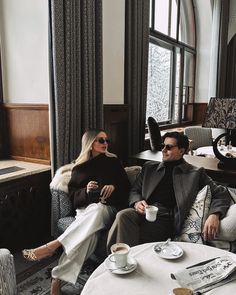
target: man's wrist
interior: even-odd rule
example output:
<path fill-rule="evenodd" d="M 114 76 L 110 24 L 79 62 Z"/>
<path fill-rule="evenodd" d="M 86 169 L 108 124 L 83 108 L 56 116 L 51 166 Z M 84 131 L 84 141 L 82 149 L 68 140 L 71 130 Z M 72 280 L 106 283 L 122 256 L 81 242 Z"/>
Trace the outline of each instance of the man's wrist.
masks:
<path fill-rule="evenodd" d="M 216 213 L 212 213 L 211 215 L 215 215 L 216 217 L 220 219 L 220 213 L 218 212 L 214 212 Z"/>

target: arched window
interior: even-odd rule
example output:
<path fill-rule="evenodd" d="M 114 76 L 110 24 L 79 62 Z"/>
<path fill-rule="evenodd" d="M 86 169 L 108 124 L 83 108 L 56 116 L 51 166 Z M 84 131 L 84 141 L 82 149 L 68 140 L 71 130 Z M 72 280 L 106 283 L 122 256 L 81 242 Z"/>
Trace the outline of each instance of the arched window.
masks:
<path fill-rule="evenodd" d="M 186 121 L 192 121 L 192 111 L 194 99 L 195 56 L 195 20 L 192 0 L 151 0 L 150 19 L 149 63 L 148 66 L 148 81 L 147 102 L 146 119 L 150 116 L 154 117 L 160 124 L 180 124 Z"/>

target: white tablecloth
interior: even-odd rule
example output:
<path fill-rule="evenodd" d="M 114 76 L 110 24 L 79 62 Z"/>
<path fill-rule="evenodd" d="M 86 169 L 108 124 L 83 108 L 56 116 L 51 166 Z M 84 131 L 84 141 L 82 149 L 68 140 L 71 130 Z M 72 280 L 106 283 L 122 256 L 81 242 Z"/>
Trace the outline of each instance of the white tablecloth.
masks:
<path fill-rule="evenodd" d="M 215 157 L 214 151 L 213 150 L 213 146 L 203 146 L 205 147 L 201 147 L 197 149 L 196 148 L 195 155 L 201 156 L 199 155 L 203 155 L 207 157 Z M 223 146 L 218 146 L 218 149 L 220 153 L 224 156 L 226 156 L 227 153 L 231 153 L 235 158 L 236 156 L 236 147 L 232 147 L 229 149 L 225 146 L 221 145 Z"/>
<path fill-rule="evenodd" d="M 213 152 L 213 147 L 211 146 L 203 146 L 205 147 L 201 147 L 197 149 L 196 150 L 196 155 L 200 156 L 198 155 L 210 156 L 215 157 L 214 150 Z"/>
<path fill-rule="evenodd" d="M 219 249 L 203 245 L 188 243 L 177 243 L 184 251 L 184 255 L 178 259 L 172 260 L 167 260 L 159 257 L 153 250 L 154 243 L 147 243 L 131 248 L 130 254 L 137 260 L 138 264 L 136 270 L 131 273 L 123 275 L 112 274 L 109 270 L 106 269 L 104 263 L 97 268 L 90 277 L 85 286 L 81 294 L 82 295 L 144 295 L 148 294 L 153 295 L 171 295 L 173 288 L 179 287 L 178 283 L 170 277 L 170 273 L 174 273 L 187 267 L 205 260 L 228 254 L 236 260 L 236 255 Z M 215 295 L 230 295 L 235 294 L 236 288 L 236 280 L 223 286 L 214 289 L 204 294 Z"/>

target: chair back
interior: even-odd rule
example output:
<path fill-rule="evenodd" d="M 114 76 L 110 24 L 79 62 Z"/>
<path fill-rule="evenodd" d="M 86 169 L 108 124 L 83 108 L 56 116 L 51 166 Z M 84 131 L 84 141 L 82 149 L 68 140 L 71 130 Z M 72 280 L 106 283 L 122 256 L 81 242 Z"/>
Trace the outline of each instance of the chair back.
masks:
<path fill-rule="evenodd" d="M 191 143 L 191 147 L 194 151 L 195 150 L 200 147 L 207 146 L 212 146 L 213 143 L 212 132 L 211 128 L 206 128 L 198 126 L 187 126 L 189 127 L 185 127 L 185 131 L 184 132 L 192 142 Z"/>
<path fill-rule="evenodd" d="M 148 130 L 150 138 L 150 146 L 152 151 L 160 151 L 161 149 L 160 144 L 162 143 L 162 139 L 161 134 L 158 123 L 156 121 L 153 117 L 148 117 L 147 122 Z"/>

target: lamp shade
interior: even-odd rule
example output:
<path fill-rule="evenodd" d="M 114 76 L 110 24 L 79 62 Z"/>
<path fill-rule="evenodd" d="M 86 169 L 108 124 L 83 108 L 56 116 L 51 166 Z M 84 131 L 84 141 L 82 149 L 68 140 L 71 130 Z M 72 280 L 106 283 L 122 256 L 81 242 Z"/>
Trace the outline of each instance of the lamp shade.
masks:
<path fill-rule="evenodd" d="M 236 158 L 231 151 L 232 145 L 235 145 L 236 139 L 236 98 L 211 98 L 208 105 L 204 121 L 203 123 L 203 127 L 220 128 L 227 129 L 227 133 L 224 133 L 218 136 L 213 143 L 213 148 L 215 155 L 220 161 L 218 164 L 218 168 L 222 169 L 226 169 L 235 170 L 236 168 Z M 226 147 L 228 152 L 224 155 L 219 151 L 218 146 L 219 142 L 224 138 L 226 139 Z"/>
<path fill-rule="evenodd" d="M 219 128 L 227 129 L 229 130 L 236 129 L 236 98 L 211 98 L 208 105 L 203 124 L 202 127 Z"/>

